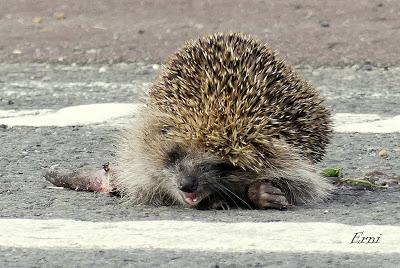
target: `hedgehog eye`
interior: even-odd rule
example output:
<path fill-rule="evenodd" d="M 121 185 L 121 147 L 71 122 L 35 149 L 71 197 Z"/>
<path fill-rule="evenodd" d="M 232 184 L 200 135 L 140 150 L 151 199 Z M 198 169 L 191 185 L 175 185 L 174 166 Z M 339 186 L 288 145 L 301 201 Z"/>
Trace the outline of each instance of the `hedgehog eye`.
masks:
<path fill-rule="evenodd" d="M 218 164 L 212 163 L 204 163 L 203 167 L 203 171 L 212 171 L 218 174 L 219 176 L 223 177 L 228 175 L 237 168 L 234 167 L 234 166 L 228 163 L 216 163 Z"/>
<path fill-rule="evenodd" d="M 179 146 L 174 146 L 171 150 L 167 152 L 167 156 L 166 163 L 168 166 L 173 165 L 178 161 L 186 156 L 186 152 Z"/>
<path fill-rule="evenodd" d="M 220 163 L 215 165 L 214 164 L 214 168 L 222 175 L 225 175 L 230 173 L 231 172 L 236 168 L 230 164 L 226 163 Z"/>

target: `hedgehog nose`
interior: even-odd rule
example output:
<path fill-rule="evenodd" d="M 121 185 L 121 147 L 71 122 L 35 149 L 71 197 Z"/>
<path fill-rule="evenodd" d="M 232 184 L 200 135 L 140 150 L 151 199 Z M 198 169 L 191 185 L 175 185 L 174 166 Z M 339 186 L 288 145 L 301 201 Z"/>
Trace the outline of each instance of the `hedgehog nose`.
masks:
<path fill-rule="evenodd" d="M 179 185 L 179 189 L 184 192 L 191 193 L 196 191 L 198 187 L 198 181 L 196 177 L 190 176 L 183 176 L 181 180 Z"/>

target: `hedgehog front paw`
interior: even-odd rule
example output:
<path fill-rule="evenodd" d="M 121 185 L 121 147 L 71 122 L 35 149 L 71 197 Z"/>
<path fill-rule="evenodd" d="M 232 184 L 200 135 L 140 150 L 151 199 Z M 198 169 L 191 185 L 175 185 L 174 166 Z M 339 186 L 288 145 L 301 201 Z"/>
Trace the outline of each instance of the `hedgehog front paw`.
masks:
<path fill-rule="evenodd" d="M 272 208 L 275 209 L 285 209 L 290 205 L 286 198 L 284 194 L 280 189 L 272 185 L 271 181 L 264 181 L 260 180 L 250 186 L 248 192 L 248 197 L 251 201 L 257 208 L 264 209 Z"/>

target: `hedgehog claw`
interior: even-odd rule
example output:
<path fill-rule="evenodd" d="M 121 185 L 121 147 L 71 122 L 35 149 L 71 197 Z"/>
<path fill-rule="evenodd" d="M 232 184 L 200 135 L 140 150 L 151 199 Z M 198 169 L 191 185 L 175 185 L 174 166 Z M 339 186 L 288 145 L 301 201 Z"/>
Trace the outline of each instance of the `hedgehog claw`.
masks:
<path fill-rule="evenodd" d="M 268 181 L 258 181 L 250 186 L 248 192 L 248 197 L 257 208 L 264 209 L 272 208 L 275 209 L 285 209 L 289 207 L 289 203 L 287 199 L 280 189 L 272 185 L 272 183 Z"/>

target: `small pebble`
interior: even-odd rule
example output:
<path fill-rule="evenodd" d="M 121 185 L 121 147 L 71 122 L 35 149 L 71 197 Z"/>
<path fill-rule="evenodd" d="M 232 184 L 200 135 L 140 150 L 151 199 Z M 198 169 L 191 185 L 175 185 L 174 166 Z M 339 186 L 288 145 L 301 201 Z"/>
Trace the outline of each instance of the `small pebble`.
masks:
<path fill-rule="evenodd" d="M 389 152 L 385 149 L 381 149 L 383 150 L 380 150 L 378 154 L 380 157 L 385 159 L 389 157 Z"/>
<path fill-rule="evenodd" d="M 326 28 L 330 27 L 330 23 L 325 21 L 321 22 L 320 21 L 320 26 Z"/>
<path fill-rule="evenodd" d="M 373 66 L 370 64 L 365 64 L 362 69 L 366 71 L 372 71 L 373 70 Z"/>
<path fill-rule="evenodd" d="M 87 52 L 85 53 L 90 54 L 96 54 L 98 52 L 97 49 L 90 49 L 85 51 Z"/>
<path fill-rule="evenodd" d="M 203 24 L 195 24 L 194 27 L 199 30 L 203 29 L 204 28 Z"/>
<path fill-rule="evenodd" d="M 54 18 L 58 20 L 64 20 L 66 17 L 64 13 L 62 12 L 55 12 L 53 15 Z"/>
<path fill-rule="evenodd" d="M 101 73 L 105 73 L 107 71 L 107 67 L 105 66 L 103 66 L 99 68 L 98 72 Z"/>
<path fill-rule="evenodd" d="M 40 24 L 42 22 L 42 18 L 40 17 L 35 17 L 32 19 L 32 23 L 35 24 Z"/>

